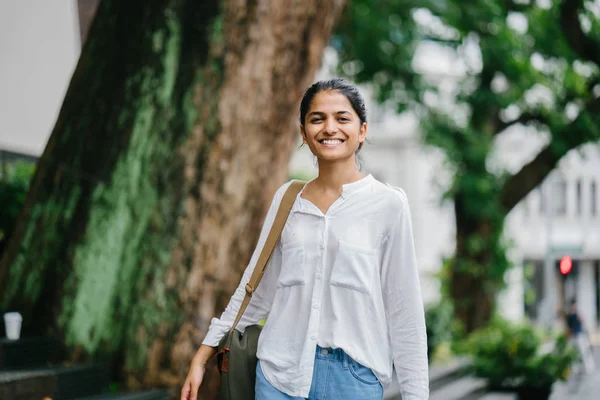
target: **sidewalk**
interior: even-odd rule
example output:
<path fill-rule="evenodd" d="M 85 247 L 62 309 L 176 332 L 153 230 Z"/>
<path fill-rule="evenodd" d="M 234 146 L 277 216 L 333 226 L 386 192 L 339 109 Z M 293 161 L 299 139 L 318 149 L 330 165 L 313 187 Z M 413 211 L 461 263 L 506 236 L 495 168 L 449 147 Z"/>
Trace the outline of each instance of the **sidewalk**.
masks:
<path fill-rule="evenodd" d="M 600 347 L 595 346 L 594 351 L 596 366 L 595 372 L 591 374 L 584 374 L 579 377 L 577 376 L 571 376 L 567 382 L 561 382 L 556 384 L 552 394 L 549 400 L 594 400 L 600 398 Z"/>

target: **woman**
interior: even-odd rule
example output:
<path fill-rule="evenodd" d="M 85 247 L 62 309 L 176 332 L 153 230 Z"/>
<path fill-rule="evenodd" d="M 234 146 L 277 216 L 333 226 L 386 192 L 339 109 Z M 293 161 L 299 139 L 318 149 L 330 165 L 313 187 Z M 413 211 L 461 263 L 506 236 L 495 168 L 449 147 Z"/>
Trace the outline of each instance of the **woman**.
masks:
<path fill-rule="evenodd" d="M 366 139 L 367 125 L 364 101 L 356 87 L 341 79 L 316 82 L 306 92 L 300 105 L 300 130 L 303 141 L 317 158 L 319 176 L 305 185 L 295 202 L 265 274 L 238 326 L 240 330 L 269 316 L 259 338 L 257 357 L 256 399 L 272 400 L 287 399 L 383 399 L 383 389 L 390 384 L 393 364 L 397 371 L 403 400 L 422 400 L 428 398 L 428 371 L 424 314 L 414 250 L 408 201 L 403 191 L 381 183 L 356 169 L 356 155 Z M 245 293 L 245 287 L 270 228 L 282 197 L 289 184 L 285 184 L 275 195 L 254 254 L 238 288 L 220 319 L 213 319 L 207 335 L 193 360 L 182 391 L 182 400 L 195 399 L 204 373 L 204 365 L 216 353 L 215 346 L 231 327 Z"/>

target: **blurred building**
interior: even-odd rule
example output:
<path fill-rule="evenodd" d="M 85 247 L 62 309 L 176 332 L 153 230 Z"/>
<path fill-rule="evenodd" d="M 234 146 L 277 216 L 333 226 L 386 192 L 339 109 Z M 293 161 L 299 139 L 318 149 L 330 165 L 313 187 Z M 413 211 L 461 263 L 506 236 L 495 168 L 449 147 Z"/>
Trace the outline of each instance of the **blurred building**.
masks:
<path fill-rule="evenodd" d="M 513 239 L 515 244 L 515 257 L 523 267 L 523 287 L 526 314 L 535 319 L 545 319 L 544 300 L 549 292 L 551 302 L 547 311 L 554 314 L 561 303 L 564 307 L 572 298 L 577 300 L 579 310 L 588 329 L 600 327 L 600 205 L 598 197 L 598 186 L 600 182 L 600 144 L 595 143 L 584 146 L 567 154 L 561 161 L 558 167 L 546 180 L 543 185 L 528 195 L 510 215 L 507 221 L 507 235 Z M 558 262 L 564 257 L 572 260 L 571 268 L 560 271 Z M 527 139 L 526 135 L 516 136 L 510 147 L 519 148 Z M 549 282 L 544 276 L 547 269 L 551 270 L 552 278 Z"/>

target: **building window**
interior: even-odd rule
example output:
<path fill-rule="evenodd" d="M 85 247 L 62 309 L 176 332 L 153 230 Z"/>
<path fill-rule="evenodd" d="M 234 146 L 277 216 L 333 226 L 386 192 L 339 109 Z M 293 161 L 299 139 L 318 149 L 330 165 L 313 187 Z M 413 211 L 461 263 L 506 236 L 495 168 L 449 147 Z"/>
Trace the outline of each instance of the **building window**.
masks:
<path fill-rule="evenodd" d="M 582 215 L 582 184 L 581 179 L 578 179 L 576 183 L 576 213 L 577 217 Z"/>
<path fill-rule="evenodd" d="M 597 208 L 597 201 L 596 186 L 596 182 L 592 181 L 590 189 L 591 210 L 591 214 L 592 216 L 596 216 Z"/>
<path fill-rule="evenodd" d="M 553 208 L 555 215 L 565 215 L 567 210 L 567 182 L 563 179 L 555 181 L 553 189 L 552 198 Z"/>
<path fill-rule="evenodd" d="M 567 209 L 567 181 L 562 178 L 558 178 L 552 181 L 548 184 L 545 184 L 539 187 L 539 196 L 540 200 L 539 205 L 541 214 L 544 214 L 550 210 L 552 215 L 566 215 Z"/>

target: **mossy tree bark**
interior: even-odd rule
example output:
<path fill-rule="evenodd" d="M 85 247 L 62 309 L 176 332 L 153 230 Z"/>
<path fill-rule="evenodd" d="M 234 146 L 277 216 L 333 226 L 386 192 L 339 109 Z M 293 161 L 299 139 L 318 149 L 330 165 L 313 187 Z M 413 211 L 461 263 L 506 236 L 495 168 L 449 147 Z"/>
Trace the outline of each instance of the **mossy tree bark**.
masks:
<path fill-rule="evenodd" d="M 24 316 L 24 332 L 53 333 L 62 336 L 73 351 L 73 358 L 108 357 L 122 366 L 120 378 L 131 387 L 162 385 L 178 387 L 213 315 L 221 311 L 233 291 L 250 256 L 267 206 L 276 188 L 284 182 L 296 132 L 297 106 L 304 89 L 312 80 L 335 22 L 344 4 L 343 0 L 270 1 L 212 0 L 203 1 L 181 0 L 130 1 L 102 0 L 92 24 L 56 124 L 38 166 L 19 224 L 0 262 L 0 290 L 3 309 L 18 309 Z"/>

